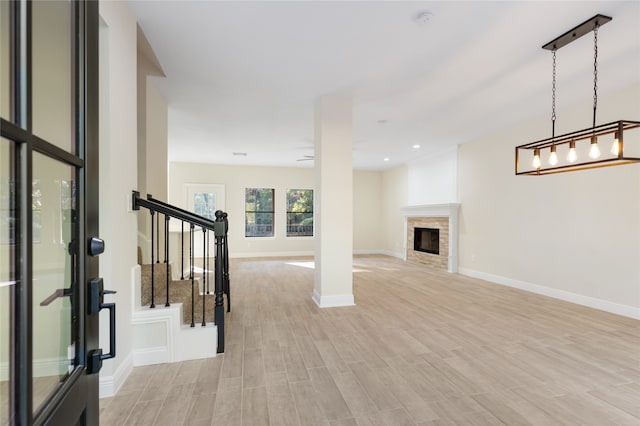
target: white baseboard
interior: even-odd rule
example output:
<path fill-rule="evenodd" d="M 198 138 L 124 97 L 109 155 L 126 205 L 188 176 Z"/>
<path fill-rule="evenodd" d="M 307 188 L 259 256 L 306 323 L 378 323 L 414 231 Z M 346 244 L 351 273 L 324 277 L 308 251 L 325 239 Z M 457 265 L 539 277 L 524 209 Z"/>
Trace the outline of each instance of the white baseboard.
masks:
<path fill-rule="evenodd" d="M 322 296 L 314 289 L 312 298 L 318 307 L 323 308 L 336 307 L 355 306 L 354 298 L 353 294 L 330 295 Z"/>
<path fill-rule="evenodd" d="M 315 255 L 315 251 L 295 251 L 291 252 L 261 252 L 239 253 L 229 253 L 230 258 L 254 258 L 277 257 L 311 257 Z M 398 258 L 403 259 L 404 254 L 387 250 L 377 249 L 365 250 L 353 250 L 353 255 L 377 255 L 375 254 L 385 255 Z"/>
<path fill-rule="evenodd" d="M 163 346 L 159 347 L 147 348 L 142 349 L 138 349 L 133 351 L 133 360 L 134 366 L 139 366 L 160 364 L 169 362 L 169 352 L 167 346 Z"/>
<path fill-rule="evenodd" d="M 640 309 L 634 307 L 592 297 L 561 290 L 500 276 L 461 267 L 459 269 L 460 274 L 506 286 L 519 289 L 533 293 L 542 295 L 569 302 L 597 309 L 619 315 L 636 319 L 640 319 Z"/>
<path fill-rule="evenodd" d="M 381 250 L 373 250 L 369 249 L 363 250 L 355 250 L 354 248 L 353 253 L 355 255 L 374 255 L 381 254 Z"/>
<path fill-rule="evenodd" d="M 111 397 L 116 394 L 131 372 L 133 368 L 133 354 L 129 353 L 128 355 L 116 370 L 114 374 L 110 376 L 105 376 L 100 373 L 99 384 L 99 398 Z"/>
<path fill-rule="evenodd" d="M 291 257 L 314 256 L 314 251 L 292 251 L 290 252 L 257 252 L 237 253 L 230 252 L 229 255 L 230 258 L 253 258 L 276 257 Z"/>
<path fill-rule="evenodd" d="M 399 253 L 387 250 L 377 249 L 375 250 L 354 250 L 353 253 L 355 255 L 382 255 L 403 259 L 404 256 L 403 253 Z"/>

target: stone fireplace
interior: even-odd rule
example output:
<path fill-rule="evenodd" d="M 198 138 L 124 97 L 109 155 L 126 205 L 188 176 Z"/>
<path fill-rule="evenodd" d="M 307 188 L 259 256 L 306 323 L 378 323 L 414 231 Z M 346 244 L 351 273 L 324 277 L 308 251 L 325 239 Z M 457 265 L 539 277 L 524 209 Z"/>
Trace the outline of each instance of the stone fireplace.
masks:
<path fill-rule="evenodd" d="M 458 216 L 459 204 L 453 203 L 451 204 L 435 204 L 403 207 L 401 211 L 404 217 L 405 231 L 405 261 L 428 265 L 434 268 L 451 272 L 458 272 Z M 428 239 L 423 242 L 423 238 Z"/>

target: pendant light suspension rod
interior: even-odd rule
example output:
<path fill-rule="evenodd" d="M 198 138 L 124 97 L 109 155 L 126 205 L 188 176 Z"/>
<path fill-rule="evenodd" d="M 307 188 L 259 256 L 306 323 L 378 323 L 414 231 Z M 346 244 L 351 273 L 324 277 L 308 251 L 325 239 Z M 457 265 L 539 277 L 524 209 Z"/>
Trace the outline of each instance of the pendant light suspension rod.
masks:
<path fill-rule="evenodd" d="M 556 110 L 556 53 L 557 49 L 553 49 L 553 55 L 552 78 L 552 112 L 551 116 L 552 124 L 552 138 L 556 137 L 555 136 L 555 132 Z"/>
<path fill-rule="evenodd" d="M 596 21 L 595 28 L 593 29 L 594 35 L 594 81 L 593 79 L 594 84 L 593 107 L 593 120 L 592 127 L 596 127 L 596 121 L 597 99 L 597 88 L 598 66 L 598 60 L 597 62 L 598 56 L 598 31 L 599 25 Z"/>

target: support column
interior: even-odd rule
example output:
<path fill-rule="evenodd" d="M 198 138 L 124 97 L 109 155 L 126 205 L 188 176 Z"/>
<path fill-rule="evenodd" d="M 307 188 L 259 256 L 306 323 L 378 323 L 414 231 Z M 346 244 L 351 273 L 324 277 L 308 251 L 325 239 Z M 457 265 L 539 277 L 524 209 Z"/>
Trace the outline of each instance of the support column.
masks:
<path fill-rule="evenodd" d="M 352 269 L 353 237 L 353 194 L 352 145 L 352 99 L 328 96 L 317 99 L 315 110 L 315 174 L 316 188 L 315 195 L 316 201 L 315 212 L 315 282 L 313 299 L 319 307 L 354 306 Z"/>

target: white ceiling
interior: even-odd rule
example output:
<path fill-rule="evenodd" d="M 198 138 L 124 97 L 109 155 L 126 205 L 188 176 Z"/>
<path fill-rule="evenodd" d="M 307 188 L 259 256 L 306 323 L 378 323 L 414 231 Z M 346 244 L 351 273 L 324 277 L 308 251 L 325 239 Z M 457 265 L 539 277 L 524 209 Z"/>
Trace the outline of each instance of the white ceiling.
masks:
<path fill-rule="evenodd" d="M 599 96 L 640 81 L 640 2 L 587 2 L 387 1 L 257 1 L 128 1 L 165 72 L 167 78 L 152 77 L 169 104 L 169 161 L 288 166 L 312 166 L 313 161 L 297 162 L 300 157 L 313 154 L 313 103 L 321 95 L 350 96 L 353 100 L 353 167 L 376 170 L 394 166 L 457 144 L 463 144 L 530 118 L 551 116 L 551 53 L 540 46 L 600 12 L 614 18 L 599 31 Z M 558 109 L 592 97 L 593 37 L 591 33 L 558 51 Z M 425 10 L 431 13 L 429 21 L 421 25 L 414 18 Z M 590 111 L 585 111 L 585 128 L 591 125 Z M 540 138 L 550 136 L 550 128 L 540 130 Z M 233 152 L 247 152 L 247 157 L 233 156 Z M 559 114 L 557 128 L 563 130 Z M 528 141 L 514 141 L 514 146 Z"/>

